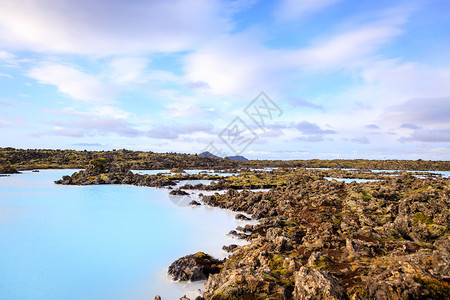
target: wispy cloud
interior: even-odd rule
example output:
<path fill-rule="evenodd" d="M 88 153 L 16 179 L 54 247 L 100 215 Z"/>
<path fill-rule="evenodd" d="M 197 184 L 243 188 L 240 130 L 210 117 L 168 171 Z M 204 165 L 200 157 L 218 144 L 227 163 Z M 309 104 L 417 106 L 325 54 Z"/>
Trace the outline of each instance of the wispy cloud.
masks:
<path fill-rule="evenodd" d="M 144 72 L 146 68 L 148 63 L 148 59 L 141 57 L 121 57 L 113 59 L 109 64 L 110 66 L 110 70 L 108 73 L 110 79 L 113 83 L 118 84 L 137 83 L 141 81 L 145 81 L 145 77 Z"/>
<path fill-rule="evenodd" d="M 71 145 L 76 146 L 91 147 L 98 147 L 105 146 L 99 143 L 76 143 Z"/>
<path fill-rule="evenodd" d="M 376 129 L 380 129 L 380 127 L 378 125 L 374 124 L 369 124 L 364 127 L 368 129 L 373 129 L 371 130 Z"/>
<path fill-rule="evenodd" d="M 288 82 L 291 74 L 310 74 L 316 72 L 344 70 L 354 70 L 368 64 L 380 48 L 384 46 L 403 33 L 402 27 L 406 18 L 398 18 L 398 16 L 383 16 L 379 19 L 370 23 L 355 24 L 356 29 L 343 29 L 333 34 L 324 35 L 311 40 L 303 47 L 292 49 L 280 49 L 266 46 L 268 37 L 261 28 L 254 27 L 235 34 L 223 35 L 204 44 L 192 53 L 186 56 L 185 63 L 186 78 L 192 81 L 206 82 L 211 88 L 211 92 L 230 94 L 243 93 L 261 86 L 283 88 Z"/>
<path fill-rule="evenodd" d="M 403 32 L 397 23 L 387 20 L 384 22 L 376 22 L 372 24 L 364 25 L 357 29 L 337 34 L 324 39 L 316 43 L 310 47 L 289 53 L 285 58 L 300 67 L 313 70 L 330 69 L 354 68 L 365 62 L 375 51 Z"/>
<path fill-rule="evenodd" d="M 364 144 L 368 144 L 370 143 L 369 139 L 365 136 L 357 136 L 359 137 L 351 138 L 350 141 L 354 143 Z"/>
<path fill-rule="evenodd" d="M 405 142 L 409 141 L 430 142 L 432 143 L 445 142 L 447 143 L 450 142 L 450 127 L 446 128 L 428 129 L 418 129 L 413 132 L 410 136 L 400 138 L 400 141 Z"/>
<path fill-rule="evenodd" d="M 85 73 L 70 66 L 52 63 L 44 63 L 32 68 L 27 75 L 31 78 L 35 79 L 41 83 L 53 85 L 57 87 L 58 91 L 69 97 L 80 100 L 97 103 L 109 103 L 114 102 L 115 92 L 113 88 L 98 80 L 95 76 Z"/>
<path fill-rule="evenodd" d="M 417 98 L 411 99 L 399 105 L 388 108 L 382 116 L 383 121 L 389 124 L 398 125 L 403 124 L 403 127 L 408 126 L 403 123 L 408 123 L 415 124 L 415 126 L 422 125 L 450 125 L 450 97 L 442 97 L 440 98 Z M 417 129 L 410 126 L 408 127 L 412 129 Z"/>
<path fill-rule="evenodd" d="M 304 0 L 300 1 L 296 0 L 284 0 L 280 1 L 278 9 L 276 12 L 276 16 L 281 20 L 286 21 L 291 21 L 297 18 L 302 17 L 307 17 L 307 16 L 320 11 L 331 5 L 335 4 L 343 0 Z"/>
<path fill-rule="evenodd" d="M 153 138 L 160 139 L 176 139 L 180 137 L 180 135 L 187 134 L 192 134 L 196 132 L 212 133 L 215 127 L 211 124 L 205 123 L 192 123 L 190 124 L 186 124 L 170 126 L 159 126 L 152 129 L 146 132 L 146 136 Z"/>
<path fill-rule="evenodd" d="M 401 128 L 412 129 L 416 130 L 414 129 L 420 129 L 421 127 L 417 125 L 410 123 L 403 123 L 400 127 Z"/>
<path fill-rule="evenodd" d="M 293 106 L 298 107 L 303 107 L 316 109 L 324 112 L 325 110 L 323 106 L 314 103 L 303 99 L 298 97 L 295 97 L 290 99 L 290 102 Z"/>
<path fill-rule="evenodd" d="M 0 72 L 0 77 L 7 77 L 5 78 L 13 79 L 13 76 L 9 74 L 1 73 Z"/>
<path fill-rule="evenodd" d="M 7 127 L 11 125 L 11 123 L 5 120 L 1 120 L 0 118 L 0 127 Z"/>
<path fill-rule="evenodd" d="M 317 124 L 306 121 L 305 121 L 297 123 L 293 127 L 295 128 L 302 133 L 306 135 L 317 135 L 332 134 L 336 134 L 337 132 L 333 130 L 329 129 L 321 129 Z"/>
<path fill-rule="evenodd" d="M 189 50 L 203 40 L 219 34 L 228 28 L 228 23 L 220 14 L 224 7 L 219 1 L 199 0 L 195 1 L 185 0 L 163 1 L 137 1 L 127 2 L 115 0 L 99 0 L 95 1 L 85 0 L 72 1 L 68 0 L 28 0 L 24 1 L 0 1 L 0 42 L 11 47 L 25 48 L 40 52 L 44 51 L 70 53 L 98 55 L 106 55 L 148 51 L 152 52 L 179 51 Z"/>
<path fill-rule="evenodd" d="M 143 134 L 142 132 L 134 126 L 125 120 L 111 117 L 97 117 L 92 115 L 90 116 L 85 116 L 80 119 L 69 122 L 53 122 L 54 126 L 51 132 L 56 135 L 75 137 L 116 134 L 120 136 L 129 137 L 136 137 Z"/>

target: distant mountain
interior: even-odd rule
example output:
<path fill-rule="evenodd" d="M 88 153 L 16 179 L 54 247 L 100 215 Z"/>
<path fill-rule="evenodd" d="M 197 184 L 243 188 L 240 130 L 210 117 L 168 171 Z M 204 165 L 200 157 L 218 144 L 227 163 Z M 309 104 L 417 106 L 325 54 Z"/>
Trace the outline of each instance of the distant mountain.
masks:
<path fill-rule="evenodd" d="M 207 151 L 204 152 L 203 152 L 199 154 L 198 155 L 198 156 L 203 157 L 217 158 L 221 158 Z"/>
<path fill-rule="evenodd" d="M 229 159 L 235 161 L 248 161 L 248 159 L 242 156 L 227 156 L 226 159 Z"/>

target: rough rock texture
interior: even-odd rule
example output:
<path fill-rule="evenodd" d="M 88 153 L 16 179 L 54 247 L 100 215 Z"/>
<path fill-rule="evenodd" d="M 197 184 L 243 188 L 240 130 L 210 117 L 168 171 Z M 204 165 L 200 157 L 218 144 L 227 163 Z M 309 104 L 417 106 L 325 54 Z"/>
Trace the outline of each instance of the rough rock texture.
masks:
<path fill-rule="evenodd" d="M 172 276 L 173 280 L 180 281 L 191 281 L 202 280 L 207 279 L 210 274 L 214 274 L 219 272 L 222 266 L 222 261 L 215 259 L 209 255 L 202 252 L 197 253 L 192 255 L 188 255 L 177 260 L 171 264 L 168 270 L 168 274 Z"/>
<path fill-rule="evenodd" d="M 298 300 L 337 300 L 348 299 L 346 291 L 342 284 L 338 279 L 326 272 L 323 272 L 316 269 L 310 269 L 306 267 L 301 267 L 299 271 L 294 274 L 294 279 L 295 287 L 293 295 L 293 299 Z"/>
<path fill-rule="evenodd" d="M 178 195 L 183 196 L 188 195 L 190 194 L 180 189 L 175 189 L 177 190 L 173 190 L 168 193 L 171 195 Z"/>
<path fill-rule="evenodd" d="M 202 200 L 209 205 L 247 213 L 258 219 L 259 224 L 255 225 L 246 237 L 251 243 L 234 250 L 232 255 L 225 263 L 220 273 L 209 276 L 204 297 L 210 299 L 292 299 L 447 299 L 450 292 L 449 278 L 450 246 L 449 226 L 450 222 L 450 180 L 437 178 L 422 179 L 406 174 L 383 181 L 358 184 L 321 180 L 313 177 L 301 176 L 299 171 L 289 171 L 292 175 L 286 186 L 274 188 L 267 192 L 257 192 L 228 190 L 224 195 L 205 196 Z"/>
<path fill-rule="evenodd" d="M 226 246 L 225 245 L 221 248 L 225 251 L 228 252 L 233 252 L 237 247 L 238 249 L 238 245 L 234 244 L 233 244 Z"/>
<path fill-rule="evenodd" d="M 249 218 L 246 216 L 242 214 L 237 214 L 235 217 L 236 220 L 242 220 L 247 221 L 252 219 L 250 218 Z"/>
<path fill-rule="evenodd" d="M 0 167 L 0 174 L 19 174 L 20 172 L 16 169 L 10 166 L 3 166 L 5 167 Z"/>

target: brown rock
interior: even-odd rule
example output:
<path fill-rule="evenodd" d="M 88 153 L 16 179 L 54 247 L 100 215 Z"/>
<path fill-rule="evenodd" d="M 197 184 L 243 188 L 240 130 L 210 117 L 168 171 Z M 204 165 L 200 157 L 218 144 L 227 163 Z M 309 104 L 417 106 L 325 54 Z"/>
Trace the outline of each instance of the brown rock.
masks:
<path fill-rule="evenodd" d="M 349 299 L 345 289 L 340 281 L 333 276 L 325 272 L 320 271 L 316 269 L 310 269 L 306 267 L 302 267 L 298 272 L 294 274 L 295 283 L 295 287 L 293 295 L 295 300 L 336 300 Z"/>

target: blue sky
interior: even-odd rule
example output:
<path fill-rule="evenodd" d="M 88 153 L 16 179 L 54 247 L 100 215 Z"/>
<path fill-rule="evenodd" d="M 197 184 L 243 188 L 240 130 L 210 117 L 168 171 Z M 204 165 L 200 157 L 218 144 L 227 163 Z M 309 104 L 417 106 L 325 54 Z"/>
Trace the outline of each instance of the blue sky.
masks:
<path fill-rule="evenodd" d="M 435 159 L 449 160 L 450 154 L 450 2 L 445 0 L 403 1 L 304 0 L 263 1 L 173 0 L 166 1 L 122 0 L 18 0 L 0 1 L 0 147 L 78 149 L 98 150 L 122 148 L 160 152 L 200 153 L 212 143 L 225 154 L 232 155 L 233 151 L 219 136 L 237 116 L 257 138 L 242 151 L 243 156 L 256 159 L 359 158 Z M 267 117 L 264 128 L 258 127 L 243 111 L 262 90 L 282 112 Z"/>

